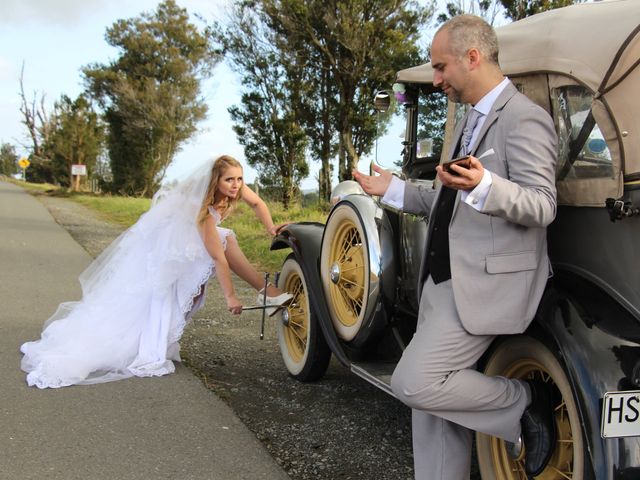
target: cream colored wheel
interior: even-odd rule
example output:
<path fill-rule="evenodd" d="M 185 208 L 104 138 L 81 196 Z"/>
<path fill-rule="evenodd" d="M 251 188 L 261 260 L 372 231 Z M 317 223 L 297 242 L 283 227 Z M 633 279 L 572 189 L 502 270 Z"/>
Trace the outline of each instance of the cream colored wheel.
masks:
<path fill-rule="evenodd" d="M 584 442 L 578 410 L 568 379 L 562 367 L 553 354 L 541 343 L 531 337 L 521 336 L 506 341 L 498 346 L 488 362 L 484 372 L 489 375 L 499 375 L 512 378 L 530 379 L 534 378 L 541 379 L 554 385 L 556 392 L 556 403 L 555 414 L 557 433 L 556 447 L 547 467 L 536 479 L 541 480 L 582 480 L 584 473 Z M 483 480 L 527 480 L 524 468 L 524 457 L 514 461 L 506 453 L 504 440 L 478 433 L 476 437 L 479 467 Z"/>
<path fill-rule="evenodd" d="M 334 327 L 339 337 L 348 341 L 353 339 L 359 331 L 365 316 L 369 289 L 370 272 L 369 261 L 369 254 L 366 235 L 361 221 L 353 207 L 349 204 L 342 204 L 335 208 L 331 215 L 325 228 L 321 249 L 321 276 L 326 298 Z"/>
<path fill-rule="evenodd" d="M 301 381 L 312 381 L 321 378 L 325 373 L 329 363 L 331 352 L 325 341 L 316 319 L 311 311 L 307 286 L 302 269 L 294 257 L 290 255 L 285 261 L 282 268 L 278 283 L 279 288 L 291 293 L 294 298 L 288 307 L 284 309 L 278 319 L 277 333 L 281 352 L 286 368 L 292 376 Z"/>

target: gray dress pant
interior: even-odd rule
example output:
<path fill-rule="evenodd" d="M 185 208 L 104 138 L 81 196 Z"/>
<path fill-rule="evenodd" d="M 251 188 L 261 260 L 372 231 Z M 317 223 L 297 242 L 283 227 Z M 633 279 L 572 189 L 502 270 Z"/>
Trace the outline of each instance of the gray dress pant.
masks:
<path fill-rule="evenodd" d="M 528 392 L 522 382 L 501 377 L 489 377 L 475 370 L 476 363 L 494 339 L 494 335 L 472 335 L 465 330 L 458 315 L 454 300 L 451 280 L 435 285 L 429 276 L 424 286 L 420 303 L 417 329 L 395 370 L 391 382 L 392 390 L 401 401 L 412 408 L 413 451 L 416 480 L 462 480 L 470 477 L 472 430 L 514 441 L 520 436 L 520 419 L 528 402 Z"/>

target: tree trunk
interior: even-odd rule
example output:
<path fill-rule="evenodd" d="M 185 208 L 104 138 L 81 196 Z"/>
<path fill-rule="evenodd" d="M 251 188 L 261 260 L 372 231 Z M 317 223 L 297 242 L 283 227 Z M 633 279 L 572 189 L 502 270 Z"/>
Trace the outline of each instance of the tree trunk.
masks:
<path fill-rule="evenodd" d="M 359 160 L 359 157 L 353 145 L 351 132 L 348 130 L 340 133 L 340 163 L 339 180 L 340 182 L 352 179 L 352 172 L 356 167 Z"/>
<path fill-rule="evenodd" d="M 321 166 L 319 178 L 319 197 L 321 200 L 330 201 L 330 196 L 332 188 L 332 167 L 330 159 L 331 143 L 331 133 L 328 120 L 323 123 L 323 133 L 321 153 Z"/>

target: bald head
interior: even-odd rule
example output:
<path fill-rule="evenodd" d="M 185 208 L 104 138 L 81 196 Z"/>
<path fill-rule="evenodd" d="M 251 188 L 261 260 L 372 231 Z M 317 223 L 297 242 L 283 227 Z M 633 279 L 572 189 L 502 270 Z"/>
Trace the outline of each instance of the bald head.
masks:
<path fill-rule="evenodd" d="M 465 14 L 457 16 L 449 20 L 440 27 L 436 34 L 447 31 L 448 35 L 448 43 L 451 53 L 457 57 L 461 58 L 472 48 L 476 48 L 481 54 L 487 62 L 498 66 L 498 41 L 495 31 L 485 20 L 478 16 Z"/>

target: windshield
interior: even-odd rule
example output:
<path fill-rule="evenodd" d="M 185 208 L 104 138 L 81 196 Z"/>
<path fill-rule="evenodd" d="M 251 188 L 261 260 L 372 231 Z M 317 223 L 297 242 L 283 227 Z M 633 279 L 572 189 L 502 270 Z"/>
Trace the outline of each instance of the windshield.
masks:
<path fill-rule="evenodd" d="M 439 163 L 444 141 L 445 128 L 447 115 L 447 97 L 443 92 L 437 91 L 426 94 L 422 92 L 418 95 L 417 110 L 417 121 L 415 128 L 409 120 L 414 108 L 413 104 L 394 104 L 394 113 L 389 113 L 392 117 L 384 133 L 379 136 L 376 144 L 374 157 L 379 165 L 385 168 L 397 171 L 403 170 L 406 176 L 413 178 L 433 179 L 435 175 L 435 166 Z M 407 126 L 416 129 L 415 143 L 408 142 L 411 137 L 406 135 Z M 414 149 L 414 155 L 408 155 L 407 149 Z M 414 158 L 412 162 L 408 164 L 410 158 Z"/>

